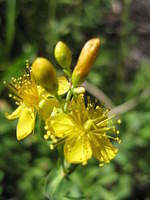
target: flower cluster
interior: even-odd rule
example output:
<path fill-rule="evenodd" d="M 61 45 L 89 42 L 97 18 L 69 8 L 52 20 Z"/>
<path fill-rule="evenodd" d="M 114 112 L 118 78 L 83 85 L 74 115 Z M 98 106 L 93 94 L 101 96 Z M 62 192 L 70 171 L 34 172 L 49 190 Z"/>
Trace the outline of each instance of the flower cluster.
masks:
<path fill-rule="evenodd" d="M 19 118 L 17 126 L 17 139 L 22 140 L 34 132 L 35 121 L 37 113 L 45 122 L 45 128 L 44 139 L 50 143 L 50 150 L 61 144 L 64 146 L 64 158 L 70 163 L 80 163 L 85 165 L 92 156 L 99 160 L 100 166 L 106 163 L 109 163 L 115 156 L 118 150 L 112 143 L 114 141 L 121 142 L 118 136 L 119 132 L 114 125 L 113 118 L 109 116 L 109 109 L 104 108 L 97 100 L 92 101 L 91 98 L 86 96 L 84 88 L 80 84 L 82 83 L 89 72 L 94 62 L 100 46 L 100 40 L 97 38 L 93 38 L 86 43 L 82 49 L 78 61 L 72 73 L 70 67 L 72 59 L 72 53 L 66 44 L 60 41 L 56 45 L 54 54 L 57 62 L 62 68 L 66 76 L 57 76 L 54 66 L 48 59 L 41 57 L 36 58 L 32 65 L 26 64 L 26 71 L 23 76 L 16 79 L 13 77 L 11 82 L 6 84 L 12 93 L 9 96 L 13 98 L 18 106 L 18 108 L 11 114 L 6 113 L 6 117 L 11 120 L 14 119 Z M 117 123 L 121 123 L 119 119 Z"/>

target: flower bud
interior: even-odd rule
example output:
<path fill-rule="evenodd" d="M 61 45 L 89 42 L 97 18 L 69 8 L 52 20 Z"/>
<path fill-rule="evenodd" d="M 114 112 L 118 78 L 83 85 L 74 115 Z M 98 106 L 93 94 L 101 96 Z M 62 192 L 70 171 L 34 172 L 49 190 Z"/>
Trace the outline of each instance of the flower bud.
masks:
<path fill-rule="evenodd" d="M 56 60 L 61 67 L 65 69 L 68 69 L 70 67 L 72 59 L 72 54 L 69 48 L 64 42 L 60 41 L 56 44 L 55 48 L 54 53 Z"/>
<path fill-rule="evenodd" d="M 44 89 L 51 93 L 56 93 L 58 88 L 58 81 L 56 76 L 56 72 L 53 66 L 49 60 L 45 58 L 41 57 L 37 57 L 39 58 L 36 58 L 32 65 L 32 73 L 33 77 L 37 83 L 41 85 Z"/>
<path fill-rule="evenodd" d="M 95 60 L 99 50 L 100 46 L 100 39 L 98 38 L 93 38 L 86 42 L 82 49 L 80 54 L 76 65 L 73 72 L 72 77 L 72 84 L 75 86 L 82 83 L 89 72 Z"/>

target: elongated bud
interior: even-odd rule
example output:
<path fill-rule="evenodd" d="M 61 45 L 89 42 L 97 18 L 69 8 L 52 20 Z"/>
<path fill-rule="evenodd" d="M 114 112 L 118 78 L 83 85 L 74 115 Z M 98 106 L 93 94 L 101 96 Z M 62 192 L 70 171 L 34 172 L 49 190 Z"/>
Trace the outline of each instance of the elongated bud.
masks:
<path fill-rule="evenodd" d="M 56 44 L 55 48 L 54 53 L 56 60 L 61 67 L 65 69 L 71 68 L 70 67 L 72 59 L 72 54 L 70 49 L 69 48 L 64 42 L 60 41 Z"/>
<path fill-rule="evenodd" d="M 32 65 L 32 73 L 33 77 L 38 84 L 39 84 L 45 89 L 49 92 L 52 93 L 56 93 L 56 92 L 58 88 L 58 81 L 56 76 L 56 72 L 55 69 L 51 63 L 48 59 L 41 57 L 37 57 L 39 58 L 36 58 Z"/>
<path fill-rule="evenodd" d="M 80 54 L 76 65 L 73 72 L 72 77 L 72 84 L 75 86 L 82 83 L 89 72 L 95 60 L 99 50 L 100 46 L 100 39 L 98 38 L 93 38 L 86 42 L 82 49 Z"/>

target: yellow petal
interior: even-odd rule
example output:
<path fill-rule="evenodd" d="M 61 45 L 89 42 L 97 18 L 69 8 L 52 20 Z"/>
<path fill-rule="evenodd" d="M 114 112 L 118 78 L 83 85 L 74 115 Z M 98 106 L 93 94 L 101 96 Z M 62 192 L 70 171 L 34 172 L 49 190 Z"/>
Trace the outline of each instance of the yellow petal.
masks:
<path fill-rule="evenodd" d="M 58 95 L 61 95 L 65 93 L 69 90 L 70 86 L 70 84 L 67 79 L 63 76 L 59 76 L 61 77 L 58 77 Z"/>
<path fill-rule="evenodd" d="M 20 114 L 19 120 L 17 126 L 17 139 L 20 140 L 24 139 L 26 137 L 31 134 L 34 128 L 35 120 L 35 114 L 33 109 L 32 108 L 24 107 L 24 110 L 23 108 Z"/>
<path fill-rule="evenodd" d="M 39 85 L 37 86 L 38 92 L 40 99 L 51 97 L 53 97 L 55 96 L 51 94 L 45 90 L 42 86 Z"/>
<path fill-rule="evenodd" d="M 10 114 L 6 113 L 5 115 L 7 119 L 11 120 L 15 119 L 19 117 L 21 112 L 23 108 L 22 104 L 21 106 L 18 107 L 14 112 Z"/>
<path fill-rule="evenodd" d="M 64 147 L 64 151 L 65 159 L 70 163 L 81 163 L 86 164 L 87 160 L 91 158 L 92 156 L 92 151 L 90 143 L 88 139 L 88 138 L 85 137 L 87 136 L 75 136 L 77 137 L 70 138 L 66 140 Z"/>
<path fill-rule="evenodd" d="M 54 107 L 59 105 L 58 104 L 58 103 L 55 98 L 50 98 L 48 99 L 42 99 L 39 103 L 39 113 L 44 120 L 46 120 L 50 115 L 53 110 Z"/>
<path fill-rule="evenodd" d="M 99 138 L 101 137 L 91 135 L 90 137 L 91 139 L 91 144 L 94 157 L 96 157 L 100 162 L 105 163 L 109 163 L 109 161 L 115 157 L 118 150 L 113 146 L 107 137 L 103 137 Z"/>
<path fill-rule="evenodd" d="M 70 118 L 67 114 L 63 113 L 59 113 L 61 114 L 57 114 L 56 116 L 52 117 L 51 121 L 51 125 L 55 133 L 55 136 L 60 138 L 63 137 L 61 138 L 68 136 L 66 135 L 74 134 L 75 130 L 75 126 L 71 118 L 71 116 Z"/>
<path fill-rule="evenodd" d="M 70 84 L 66 78 L 65 76 L 61 76 L 57 77 L 58 79 L 58 93 L 57 91 L 58 95 L 61 95 L 65 93 L 69 90 L 70 86 Z M 45 97 L 54 97 L 54 95 L 49 92 L 46 91 L 43 87 L 39 86 L 38 87 L 38 92 L 40 97 L 44 96 Z"/>
<path fill-rule="evenodd" d="M 88 117 L 88 112 L 85 106 L 84 96 L 85 95 L 81 94 L 79 95 L 78 95 L 76 99 L 74 98 L 72 99 L 71 104 L 72 116 L 75 122 L 78 122 L 76 123 L 81 124 L 81 126 L 83 125 L 86 120 L 87 122 L 89 115 Z"/>

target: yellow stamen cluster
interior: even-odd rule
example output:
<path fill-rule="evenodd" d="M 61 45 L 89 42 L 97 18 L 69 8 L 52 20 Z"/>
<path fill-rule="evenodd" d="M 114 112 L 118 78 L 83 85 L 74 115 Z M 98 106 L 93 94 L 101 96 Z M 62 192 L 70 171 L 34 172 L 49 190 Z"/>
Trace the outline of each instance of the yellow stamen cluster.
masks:
<path fill-rule="evenodd" d="M 38 92 L 37 87 L 35 83 L 31 74 L 31 70 L 27 62 L 26 69 L 26 73 L 22 76 L 16 79 L 17 78 L 12 77 L 12 81 L 9 83 L 4 82 L 10 90 L 12 93 L 13 94 L 9 94 L 9 97 L 13 98 L 16 102 L 17 105 L 19 105 L 23 102 L 25 105 L 30 106 L 36 106 L 38 104 L 39 100 Z"/>
<path fill-rule="evenodd" d="M 97 158 L 100 162 L 100 166 L 104 164 L 109 162 L 117 153 L 118 149 L 114 147 L 111 143 L 111 141 L 117 141 L 119 144 L 121 141 L 118 136 L 119 132 L 113 124 L 112 118 L 108 118 L 109 110 L 106 110 L 99 105 L 95 106 L 96 103 L 92 103 L 89 98 L 87 105 L 85 104 L 84 95 L 79 95 L 77 99 L 73 99 L 70 104 L 70 114 L 61 113 L 54 115 L 46 121 L 46 127 L 47 135 L 50 130 L 52 136 L 50 137 L 53 142 L 54 143 L 50 145 L 52 150 L 55 146 L 61 143 L 64 143 L 64 152 L 66 160 L 71 163 L 81 163 L 84 165 L 86 164 L 88 159 L 89 159 L 93 156 Z M 118 121 L 119 124 L 122 121 L 118 120 Z M 47 140 L 47 136 L 45 139 Z"/>

